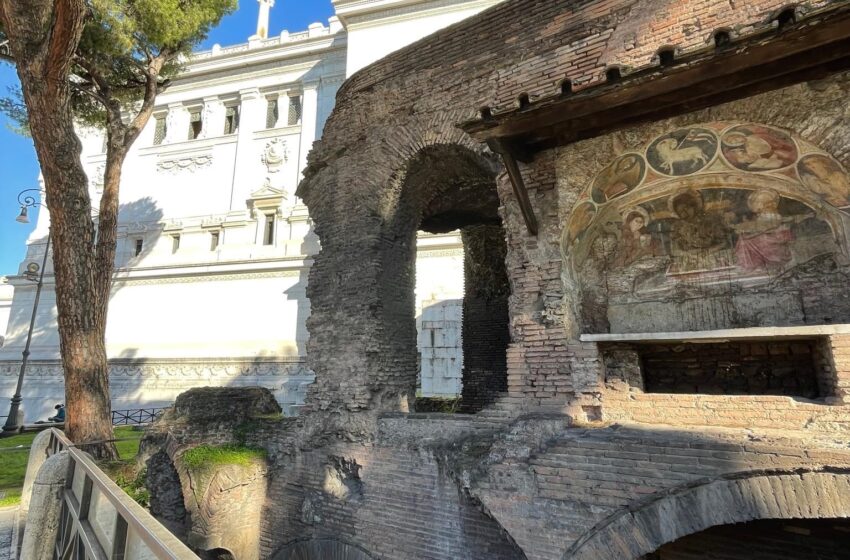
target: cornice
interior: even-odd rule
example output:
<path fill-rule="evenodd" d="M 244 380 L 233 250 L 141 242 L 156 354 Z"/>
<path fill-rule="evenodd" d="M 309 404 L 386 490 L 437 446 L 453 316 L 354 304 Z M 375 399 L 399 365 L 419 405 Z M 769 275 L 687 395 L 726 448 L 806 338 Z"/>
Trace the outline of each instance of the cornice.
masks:
<path fill-rule="evenodd" d="M 234 46 L 227 49 L 241 49 L 214 56 L 206 53 L 198 53 L 189 61 L 187 67 L 181 74 L 181 78 L 191 77 L 236 69 L 243 73 L 248 66 L 257 65 L 272 62 L 278 63 L 288 59 L 296 59 L 326 53 L 321 59 L 326 58 L 327 53 L 346 50 L 347 44 L 347 36 L 343 31 L 332 35 L 325 35 L 308 39 L 304 41 L 292 43 L 275 43 L 268 46 L 249 48 L 248 44 Z"/>
<path fill-rule="evenodd" d="M 148 146 L 139 148 L 139 155 L 183 156 L 188 156 L 209 153 L 212 148 L 216 146 L 236 143 L 238 139 L 237 134 L 232 134 L 199 139 L 187 140 L 171 143 Z"/>
<path fill-rule="evenodd" d="M 337 15 L 349 31 L 369 27 L 374 25 L 390 23 L 418 18 L 425 16 L 474 9 L 483 10 L 500 2 L 503 0 L 347 0 L 337 0 L 334 4 L 337 8 Z"/>

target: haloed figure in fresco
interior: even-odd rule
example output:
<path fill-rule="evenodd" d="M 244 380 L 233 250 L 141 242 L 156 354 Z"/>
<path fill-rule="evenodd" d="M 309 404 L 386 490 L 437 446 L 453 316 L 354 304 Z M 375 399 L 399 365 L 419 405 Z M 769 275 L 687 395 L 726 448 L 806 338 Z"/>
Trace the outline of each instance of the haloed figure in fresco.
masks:
<path fill-rule="evenodd" d="M 812 154 L 801 159 L 798 165 L 799 174 L 803 183 L 810 189 L 832 205 L 841 208 L 850 206 L 850 177 L 839 164 L 827 156 L 819 154 Z"/>
<path fill-rule="evenodd" d="M 731 164 L 739 169 L 752 172 L 774 170 L 789 166 L 797 159 L 797 150 L 792 139 L 786 134 L 780 131 L 757 125 L 737 126 L 725 134 L 723 138 L 723 154 Z"/>
<path fill-rule="evenodd" d="M 752 213 L 752 217 L 732 226 L 738 235 L 735 251 L 737 266 L 745 272 L 765 271 L 773 273 L 781 271 L 792 259 L 791 244 L 795 237 L 790 225 L 812 217 L 812 215 L 784 216 L 779 212 L 780 194 L 771 190 L 763 189 L 755 191 L 748 197 L 747 204 Z"/>
<path fill-rule="evenodd" d="M 650 219 L 648 212 L 642 209 L 635 209 L 628 212 L 625 216 L 621 231 L 621 238 L 613 266 L 618 268 L 628 266 L 646 257 L 661 256 L 663 252 L 659 239 L 648 230 Z"/>
<path fill-rule="evenodd" d="M 677 219 L 672 223 L 671 234 L 671 253 L 674 260 L 670 273 L 682 273 L 700 270 L 714 270 L 731 266 L 733 262 L 730 231 L 723 218 L 719 212 L 706 209 L 701 192 L 694 190 L 686 190 L 672 197 L 669 203 L 671 212 Z"/>

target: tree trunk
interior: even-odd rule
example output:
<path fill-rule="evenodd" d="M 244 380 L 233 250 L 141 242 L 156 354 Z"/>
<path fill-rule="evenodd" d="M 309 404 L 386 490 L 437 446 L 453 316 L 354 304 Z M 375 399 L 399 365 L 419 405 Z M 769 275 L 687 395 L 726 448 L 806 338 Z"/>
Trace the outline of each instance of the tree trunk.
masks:
<path fill-rule="evenodd" d="M 14 56 L 30 121 L 30 128 L 45 181 L 47 206 L 50 213 L 60 346 L 65 378 L 67 419 L 66 432 L 71 441 L 81 443 L 113 439 L 104 334 L 106 306 L 100 298 L 109 299 L 109 292 L 99 292 L 96 277 L 95 239 L 87 179 L 80 160 L 81 146 L 74 129 L 69 76 L 72 58 L 80 38 L 87 13 L 84 0 L 0 0 L 0 17 Z M 114 444 L 85 445 L 85 450 L 98 458 L 117 458 Z"/>

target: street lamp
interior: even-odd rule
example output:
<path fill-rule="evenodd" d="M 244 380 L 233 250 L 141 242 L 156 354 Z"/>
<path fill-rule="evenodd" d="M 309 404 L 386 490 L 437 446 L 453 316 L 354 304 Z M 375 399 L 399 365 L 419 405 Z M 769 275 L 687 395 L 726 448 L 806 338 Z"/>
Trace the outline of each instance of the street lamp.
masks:
<path fill-rule="evenodd" d="M 37 287 L 25 347 L 22 353 L 22 362 L 19 374 L 15 393 L 11 399 L 9 414 L 3 428 L 3 433 L 11 433 L 18 432 L 23 427 L 19 420 L 19 411 L 22 400 L 21 391 L 30 352 L 30 347 L 44 278 L 51 241 L 51 236 L 49 231 L 41 268 L 35 263 L 28 264 L 25 275 L 27 279 L 33 281 L 37 279 Z M 28 209 L 43 205 L 36 198 L 28 193 L 35 192 L 40 192 L 39 189 L 27 189 L 18 194 L 18 201 L 21 207 L 20 215 L 15 220 L 21 223 L 29 223 Z"/>

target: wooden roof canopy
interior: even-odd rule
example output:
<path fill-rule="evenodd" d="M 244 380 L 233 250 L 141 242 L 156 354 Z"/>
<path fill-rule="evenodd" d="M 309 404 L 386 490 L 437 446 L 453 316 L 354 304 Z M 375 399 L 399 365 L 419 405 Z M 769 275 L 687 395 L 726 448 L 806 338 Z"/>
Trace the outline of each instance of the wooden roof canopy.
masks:
<path fill-rule="evenodd" d="M 660 56 L 660 65 L 638 70 L 625 76 L 609 75 L 607 81 L 575 92 L 569 89 L 533 103 L 523 100 L 516 109 L 493 115 L 484 110 L 481 118 L 459 124 L 461 129 L 503 156 L 530 233 L 537 235 L 537 225 L 517 161 L 529 163 L 538 152 L 596 136 L 639 123 L 662 119 L 826 76 L 850 68 L 850 2 L 842 1 L 802 17 L 785 10 L 766 28 L 733 40 L 725 34 L 704 49 L 675 59 L 669 51 Z"/>

